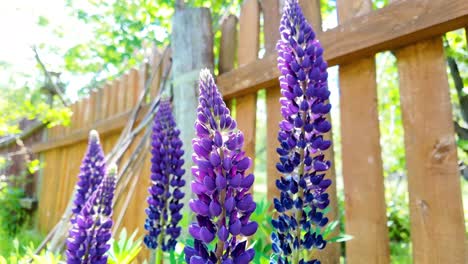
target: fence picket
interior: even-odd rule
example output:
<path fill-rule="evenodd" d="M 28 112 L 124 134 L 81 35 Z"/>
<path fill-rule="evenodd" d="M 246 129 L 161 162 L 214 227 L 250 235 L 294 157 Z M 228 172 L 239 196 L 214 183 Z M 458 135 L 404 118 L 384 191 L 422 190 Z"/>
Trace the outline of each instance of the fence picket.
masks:
<path fill-rule="evenodd" d="M 117 106 L 117 112 L 118 114 L 122 113 L 126 111 L 126 106 L 128 98 L 129 89 L 128 82 L 128 74 L 126 73 L 120 77 L 118 91 L 114 91 L 118 93 L 117 99 L 118 97 Z"/>
<path fill-rule="evenodd" d="M 384 183 L 380 143 L 380 136 L 377 105 L 377 93 L 375 60 L 373 56 L 340 66 L 339 71 L 340 89 L 341 93 L 340 98 L 342 148 L 343 170 L 346 210 L 346 223 L 345 227 L 346 233 L 356 237 L 348 242 L 346 247 L 347 263 L 371 263 L 382 264 L 389 263 L 389 247 L 388 232 L 386 224 L 386 211 L 384 191 Z M 370 0 L 360 0 L 346 1 L 337 1 L 338 14 L 340 23 L 344 23 L 354 17 L 372 11 L 372 4 Z"/>
<path fill-rule="evenodd" d="M 126 105 L 125 109 L 128 111 L 133 108 L 136 104 L 138 99 L 139 93 L 139 85 L 138 70 L 134 68 L 132 68 L 129 73 L 128 82 L 127 98 Z"/>
<path fill-rule="evenodd" d="M 411 232 L 414 263 L 466 263 L 465 254 L 465 232 L 460 182 L 460 178 L 457 165 L 457 157 L 451 108 L 442 39 L 436 38 L 421 42 L 396 51 L 400 84 L 400 96 L 404 130 L 410 204 Z"/>
<path fill-rule="evenodd" d="M 248 63 L 256 60 L 258 56 L 259 42 L 259 32 L 260 28 L 259 24 L 260 16 L 260 8 L 257 0 L 245 0 L 242 6 L 239 22 L 239 30 L 238 59 L 239 67 Z M 238 128 L 244 133 L 244 148 L 247 156 L 252 158 L 252 166 L 247 173 L 253 172 L 254 168 L 255 152 L 255 140 L 256 114 L 257 93 L 253 93 L 242 96 L 236 98 L 236 111 Z"/>
<path fill-rule="evenodd" d="M 342 152 L 345 195 L 346 233 L 355 237 L 346 243 L 346 263 L 389 263 L 389 245 L 386 224 L 383 175 L 376 96 L 376 78 L 374 54 L 385 49 L 395 49 L 398 62 L 410 199 L 413 263 L 465 263 L 468 259 L 455 145 L 448 85 L 444 62 L 442 41 L 437 35 L 466 25 L 468 6 L 463 0 L 432 0 L 422 6 L 416 1 L 398 1 L 373 12 L 370 0 L 338 0 L 337 5 L 340 24 L 337 28 L 321 33 L 320 0 L 299 0 L 307 19 L 313 26 L 326 50 L 324 56 L 332 65 L 340 64 Z M 230 108 L 231 99 L 235 100 L 238 126 L 245 136 L 246 154 L 255 160 L 255 142 L 257 91 L 266 88 L 267 125 L 267 198 L 270 202 L 277 194 L 275 182 L 279 175 L 275 167 L 278 157 L 276 152 L 278 124 L 281 119 L 279 99 L 281 95 L 277 77 L 275 45 L 279 37 L 280 0 L 244 0 L 239 19 L 229 14 L 222 23 L 218 83 Z M 38 228 L 43 232 L 51 230 L 61 216 L 75 185 L 81 161 L 87 146 L 84 129 L 96 127 L 102 130 L 101 141 L 106 153 L 111 150 L 124 126 L 128 115 L 118 115 L 133 109 L 145 86 L 150 70 L 156 72 L 148 96 L 153 98 L 157 95 L 163 69 L 168 66 L 171 55 L 169 51 L 159 69 L 153 69 L 161 54 L 155 52 L 149 62 L 91 93 L 89 98 L 70 105 L 73 112 L 71 127 L 49 129 L 48 142 L 39 143 L 34 151 L 41 152 L 45 163 L 39 196 Z M 123 194 L 116 203 L 114 215 L 118 223 L 117 233 L 124 226 L 130 231 L 139 228 L 141 236 L 146 215 L 141 205 L 148 195 L 146 190 L 150 180 L 150 154 L 136 170 L 136 178 L 123 178 L 116 189 Z M 339 263 L 339 244 L 332 243 L 316 256 L 324 263 Z M 263 12 L 263 34 L 265 41 L 265 58 L 258 59 L 260 36 L 260 12 Z M 332 209 L 328 216 L 336 220 L 336 183 L 329 190 Z M 190 63 L 181 63 L 185 58 L 179 53 L 174 60 L 180 68 L 200 61 L 202 57 L 193 56 Z M 176 41 L 187 34 L 180 34 L 172 42 L 179 51 L 185 51 L 184 41 Z M 209 14 L 203 10 L 203 29 L 208 32 Z M 132 144 L 119 163 L 123 165 L 131 156 Z M 185 17 L 179 17 L 179 30 L 185 30 L 184 26 Z M 334 166 L 326 176 L 335 180 Z M 148 252 L 144 249 L 137 260 L 142 261 Z M 197 43 L 211 43 L 209 34 L 204 34 L 206 41 Z M 333 149 L 324 155 L 333 160 Z M 213 58 L 208 56 L 204 64 L 208 65 Z M 183 148 L 189 153 L 190 143 Z M 180 14 L 194 15 L 186 10 Z M 185 103 L 175 99 L 174 104 Z M 362 42 L 354 42 L 358 36 Z"/>

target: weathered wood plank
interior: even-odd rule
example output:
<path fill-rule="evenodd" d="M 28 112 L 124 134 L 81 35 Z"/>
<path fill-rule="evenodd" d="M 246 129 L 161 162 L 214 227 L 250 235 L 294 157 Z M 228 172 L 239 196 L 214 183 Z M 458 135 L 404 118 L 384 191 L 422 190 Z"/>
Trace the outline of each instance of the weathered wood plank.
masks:
<path fill-rule="evenodd" d="M 375 63 L 374 58 L 360 59 L 355 63 L 340 66 L 341 106 L 341 126 L 343 170 L 346 211 L 346 232 L 355 237 L 347 243 L 347 263 L 389 263 L 388 234 L 386 224 L 386 216 L 383 178 L 377 106 Z"/>
<path fill-rule="evenodd" d="M 447 75 L 442 41 L 439 37 L 409 46 L 396 51 L 400 84 L 400 96 L 404 129 L 410 203 L 411 232 L 414 263 L 467 263 L 465 256 L 465 232 L 459 173 L 457 167 L 457 157 Z"/>
<path fill-rule="evenodd" d="M 258 58 L 260 23 L 260 7 L 257 0 L 245 0 L 242 5 L 239 21 L 238 63 L 240 67 L 251 62 L 256 60 Z M 256 121 L 256 112 L 257 94 L 254 92 L 236 98 L 236 108 L 238 129 L 244 133 L 244 149 L 247 156 L 255 160 L 255 143 Z M 253 172 L 255 164 L 253 162 L 251 167 L 247 173 Z"/>
<path fill-rule="evenodd" d="M 113 91 L 118 94 L 117 95 L 117 100 L 116 104 L 117 104 L 116 110 L 116 114 L 121 113 L 126 111 L 126 102 L 128 99 L 128 94 L 130 89 L 128 85 L 128 74 L 126 73 L 119 78 L 119 85 L 117 91 Z"/>
<path fill-rule="evenodd" d="M 162 63 L 158 66 L 157 64 L 160 62 L 162 54 L 161 55 L 159 51 L 155 46 L 153 49 L 153 55 L 151 63 L 151 71 L 153 75 L 153 78 L 151 83 L 150 92 L 150 98 L 155 98 L 157 95 L 159 91 L 159 87 L 160 81 L 162 77 L 163 72 L 162 71 Z"/>
<path fill-rule="evenodd" d="M 276 168 L 276 164 L 279 160 L 276 149 L 279 145 L 277 138 L 279 127 L 279 122 L 283 119 L 280 110 L 281 106 L 279 102 L 281 95 L 279 85 L 271 88 L 266 88 L 266 111 L 267 141 L 266 145 L 267 159 L 267 198 L 270 203 L 272 203 L 274 197 L 279 197 L 279 192 L 276 186 L 275 182 L 281 175 Z M 263 13 L 264 21 L 263 29 L 265 41 L 264 45 L 266 54 L 276 54 L 276 44 L 279 38 L 280 6 L 279 0 L 264 0 L 260 2 Z"/>
<path fill-rule="evenodd" d="M 103 113 L 103 117 L 101 118 L 105 119 L 111 116 L 111 92 L 112 86 L 108 83 L 107 82 L 104 86 L 104 94 L 102 102 L 102 106 L 105 110 Z"/>
<path fill-rule="evenodd" d="M 280 112 L 281 106 L 279 99 L 281 98 L 280 87 L 276 86 L 265 90 L 266 91 L 267 129 L 267 198 L 270 203 L 272 203 L 274 197 L 279 197 L 280 193 L 275 183 L 276 179 L 280 178 L 281 174 L 277 171 L 276 167 L 276 163 L 279 162 L 279 157 L 276 151 L 277 147 L 279 147 L 279 143 L 277 139 L 278 135 L 279 127 L 279 123 L 282 119 L 282 116 Z"/>
<path fill-rule="evenodd" d="M 111 86 L 109 102 L 109 116 L 113 116 L 117 114 L 118 114 L 118 110 L 119 94 L 118 89 L 119 91 L 120 82 L 118 79 L 114 79 L 112 82 Z"/>
<path fill-rule="evenodd" d="M 381 155 L 380 138 L 377 104 L 377 92 L 375 58 L 373 57 L 363 58 L 347 64 L 341 64 L 339 68 L 340 98 L 343 177 L 345 194 L 346 214 L 345 231 L 355 237 L 346 243 L 346 252 L 347 264 L 369 263 L 384 264 L 389 263 L 389 243 L 386 216 L 384 181 Z M 339 24 L 346 23 L 355 16 L 359 16 L 372 11 L 372 2 L 368 0 L 354 0 L 350 1 L 338 0 L 337 5 Z"/>
<path fill-rule="evenodd" d="M 138 70 L 134 68 L 130 70 L 128 80 L 128 85 L 129 87 L 127 96 L 128 96 L 126 103 L 126 107 L 125 108 L 127 111 L 133 108 L 136 104 L 138 100 L 139 94 L 139 85 Z"/>
<path fill-rule="evenodd" d="M 299 0 L 299 3 L 303 11 L 303 13 L 307 20 L 312 26 L 315 32 L 322 32 L 322 21 L 320 11 L 320 0 Z"/>
<path fill-rule="evenodd" d="M 89 112 L 89 121 L 90 123 L 94 123 L 96 120 L 96 103 L 97 97 L 98 95 L 96 90 L 92 90 L 90 93 L 89 100 L 89 106 L 88 104 Z"/>
<path fill-rule="evenodd" d="M 280 14 L 281 13 L 279 0 L 264 0 L 260 2 L 263 15 L 263 20 L 264 44 L 266 54 L 276 53 L 275 47 L 278 40 L 280 36 L 279 34 Z"/>
<path fill-rule="evenodd" d="M 95 121 L 98 121 L 104 118 L 105 107 L 103 103 L 104 91 L 105 90 L 101 87 L 102 88 L 98 88 L 97 92 L 96 103 L 95 110 L 96 108 L 96 114 L 95 112 L 96 117 Z"/>
<path fill-rule="evenodd" d="M 353 18 L 346 23 L 323 33 L 318 36 L 325 50 L 324 57 L 331 66 L 352 61 L 356 59 L 372 55 L 380 51 L 394 49 L 456 29 L 468 25 L 468 0 L 415 0 L 413 1 L 399 1 L 363 16 Z M 217 77 L 217 83 L 226 99 L 252 92 L 265 87 L 275 87 L 279 74 L 276 64 L 276 53 Z"/>
<path fill-rule="evenodd" d="M 82 105 L 81 109 L 82 113 L 81 118 L 81 122 L 80 127 L 83 125 L 91 123 L 90 122 L 90 102 L 89 97 L 87 97 L 80 100 L 82 101 Z"/>
<path fill-rule="evenodd" d="M 142 92 L 145 90 L 146 84 L 148 81 L 149 64 L 148 63 L 144 63 L 144 64 L 140 66 L 139 71 L 139 89 L 138 96 L 137 100 Z M 145 101 L 146 100 L 142 101 L 145 102 Z"/>
<path fill-rule="evenodd" d="M 230 71 L 234 69 L 235 62 L 235 58 L 237 47 L 237 25 L 238 21 L 237 17 L 233 15 L 228 15 L 223 21 L 221 25 L 221 36 L 220 45 L 218 70 L 220 74 Z"/>
<path fill-rule="evenodd" d="M 188 9 L 176 10 L 173 20 L 173 28 L 171 44 L 173 52 L 172 75 L 178 77 L 177 81 L 173 83 L 173 109 L 176 122 L 181 131 L 180 137 L 182 141 L 185 152 L 183 157 L 185 162 L 183 167 L 189 175 L 191 171 L 192 161 L 191 141 L 195 137 L 194 126 L 196 118 L 196 111 L 198 104 L 198 83 L 199 71 L 203 68 L 207 68 L 213 71 L 213 37 L 210 10 L 205 8 L 186 8 Z M 186 195 L 183 200 L 184 204 L 188 202 L 192 195 Z M 191 193 L 188 183 L 185 188 L 187 194 Z M 194 27 L 189 27 L 186 25 L 197 25 Z"/>
<path fill-rule="evenodd" d="M 220 55 L 219 53 L 218 73 L 221 74 L 233 70 L 235 66 L 237 46 L 238 41 L 237 38 L 237 27 L 238 21 L 237 17 L 233 15 L 229 15 L 222 23 L 221 28 Z M 232 112 L 233 108 L 232 99 L 230 100 L 225 100 L 227 108 Z"/>

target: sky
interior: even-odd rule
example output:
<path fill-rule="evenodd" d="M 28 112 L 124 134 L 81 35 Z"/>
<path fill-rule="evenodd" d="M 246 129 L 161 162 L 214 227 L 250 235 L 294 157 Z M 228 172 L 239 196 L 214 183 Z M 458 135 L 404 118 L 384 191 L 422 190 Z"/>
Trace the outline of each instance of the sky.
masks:
<path fill-rule="evenodd" d="M 31 83 L 36 83 L 38 78 L 43 78 L 42 73 L 36 68 L 37 64 L 31 46 L 39 46 L 39 52 L 42 60 L 46 65 L 49 71 L 63 72 L 63 54 L 70 48 L 79 43 L 87 42 L 91 37 L 92 29 L 71 15 L 70 10 L 66 8 L 64 0 L 0 0 L 0 35 L 3 39 L 0 43 L 0 64 L 6 63 L 7 67 L 2 67 L 0 71 L 0 89 L 12 84 L 10 79 L 20 80 L 24 83 L 15 83 L 19 87 Z M 76 76 L 63 73 L 60 79 L 68 83 L 67 94 L 72 100 L 77 100 L 77 91 L 89 82 L 89 76 Z M 336 23 L 336 14 L 330 16 L 324 22 L 324 29 L 335 27 Z M 38 23 L 41 17 L 46 17 L 48 27 L 41 27 Z M 77 1 L 73 4 L 85 5 L 87 1 Z M 334 69 L 330 75 L 334 76 Z M 63 36 L 58 38 L 57 33 Z M 25 78 L 24 74 L 31 75 Z"/>
<path fill-rule="evenodd" d="M 48 49 L 59 51 L 58 53 L 62 53 L 75 44 L 86 41 L 90 36 L 90 30 L 82 23 L 71 16 L 66 9 L 64 0 L 0 0 L 0 36 L 3 36 L 0 42 L 0 62 L 9 64 L 5 70 L 0 71 L 0 85 L 7 83 L 10 77 L 21 73 L 32 74 L 28 82 L 33 82 L 40 72 L 36 68 L 36 62 L 31 47 L 34 46 L 39 46 L 40 56 L 50 71 L 59 70 L 63 65 L 63 58 L 48 51 Z M 69 90 L 71 97 L 75 97 L 77 89 L 87 82 L 84 78 L 73 76 L 62 76 L 62 79 L 71 79 Z M 41 16 L 46 17 L 52 27 L 42 27 L 37 24 Z M 49 28 L 56 28 L 60 33 L 64 34 L 64 38 L 57 37 L 56 32 Z M 40 43 L 46 43 L 47 48 L 41 48 Z"/>

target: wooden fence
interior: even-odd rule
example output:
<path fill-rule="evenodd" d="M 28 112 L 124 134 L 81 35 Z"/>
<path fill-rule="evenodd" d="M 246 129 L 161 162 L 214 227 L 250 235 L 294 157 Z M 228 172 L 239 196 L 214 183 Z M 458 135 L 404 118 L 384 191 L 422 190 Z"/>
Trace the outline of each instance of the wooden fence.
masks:
<path fill-rule="evenodd" d="M 371 0 L 337 0 L 339 27 L 317 34 L 325 50 L 324 55 L 330 66 L 339 65 L 342 156 L 345 198 L 346 232 L 354 237 L 346 246 L 347 263 L 389 263 L 389 242 L 387 226 L 377 104 L 376 69 L 374 54 L 390 49 L 395 52 L 398 64 L 399 82 L 405 139 L 406 161 L 408 173 L 408 188 L 410 199 L 411 233 L 414 263 L 468 263 L 463 212 L 448 83 L 441 35 L 445 32 L 468 26 L 468 0 L 431 0 L 395 1 L 380 10 L 372 10 Z M 281 119 L 279 102 L 280 94 L 274 47 L 279 36 L 280 0 L 245 0 L 241 8 L 240 17 L 228 16 L 221 25 L 222 34 L 220 51 L 218 84 L 228 104 L 235 108 L 239 128 L 244 132 L 247 156 L 255 156 L 255 138 L 257 91 L 265 88 L 267 111 L 267 196 L 270 201 L 277 193 L 274 182 L 278 175 L 275 169 L 278 123 Z M 34 152 L 40 152 L 46 165 L 42 172 L 42 185 L 39 207 L 39 226 L 42 231 L 50 230 L 62 214 L 72 192 L 81 159 L 86 147 L 88 129 L 94 128 L 101 132 L 105 151 L 109 150 L 115 142 L 126 121 L 146 78 L 145 69 L 135 69 L 71 107 L 74 113 L 71 127 L 50 129 L 48 141 L 34 146 Z M 138 228 L 142 230 L 145 217 L 144 209 L 149 179 L 149 159 L 147 158 L 137 180 L 137 190 L 130 199 L 130 204 L 121 224 L 131 230 Z M 317 0 L 302 0 L 301 4 L 308 19 L 317 31 L 321 28 L 320 7 Z M 332 245 L 322 254 L 323 263 L 338 263 L 341 248 Z M 262 43 L 265 49 L 265 56 L 259 60 L 258 53 Z M 336 191 L 332 189 L 332 204 L 336 204 Z M 124 202 L 118 200 L 116 210 L 120 211 Z M 335 206 L 331 213 L 334 218 L 338 214 Z M 334 179 L 335 175 L 333 169 L 327 176 Z M 126 190 L 136 184 L 121 186 Z M 263 30 L 264 44 L 260 41 Z M 334 156 L 331 150 L 327 155 Z"/>

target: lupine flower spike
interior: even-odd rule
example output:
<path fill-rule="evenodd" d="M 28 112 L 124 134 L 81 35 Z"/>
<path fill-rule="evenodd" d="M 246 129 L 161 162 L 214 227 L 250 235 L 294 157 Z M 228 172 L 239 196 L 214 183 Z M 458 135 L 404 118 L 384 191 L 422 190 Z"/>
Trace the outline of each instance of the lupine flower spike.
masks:
<path fill-rule="evenodd" d="M 76 186 L 76 193 L 74 203 L 74 207 L 72 211 L 75 215 L 81 212 L 82 208 L 101 182 L 105 174 L 106 170 L 106 166 L 104 160 L 104 155 L 103 150 L 100 143 L 99 136 L 98 132 L 92 129 L 89 134 L 89 139 L 88 148 L 86 153 L 83 159 L 82 164 L 80 168 L 79 178 L 78 182 Z M 72 222 L 74 221 L 75 217 L 73 217 Z"/>
<path fill-rule="evenodd" d="M 248 249 L 246 237 L 253 235 L 259 227 L 257 223 L 249 220 L 250 216 L 255 209 L 256 205 L 249 190 L 254 181 L 254 175 L 244 173 L 251 165 L 251 159 L 247 157 L 242 149 L 244 139 L 242 133 L 236 129 L 236 122 L 231 118 L 230 113 L 223 100 L 209 71 L 205 69 L 200 72 L 199 103 L 197 110 L 197 119 L 195 125 L 196 137 L 192 142 L 194 151 L 193 158 L 195 165 L 191 170 L 194 177 L 191 187 L 197 198 L 190 201 L 190 207 L 196 215 L 196 222 L 190 225 L 189 232 L 194 238 L 194 247 L 185 246 L 185 257 L 188 264 L 228 264 L 232 263 L 245 264 L 250 262 L 254 257 L 255 252 L 252 248 Z"/>
<path fill-rule="evenodd" d="M 148 232 L 143 240 L 149 249 L 157 249 L 157 261 L 161 260 L 163 252 L 174 250 L 178 238 L 181 232 L 181 227 L 177 225 L 182 218 L 180 211 L 183 206 L 181 199 L 185 196 L 181 189 L 185 184 L 185 180 L 181 178 L 185 172 L 181 167 L 184 163 L 182 156 L 184 152 L 182 149 L 182 142 L 179 138 L 180 130 L 177 129 L 172 113 L 171 104 L 169 100 L 162 100 L 154 120 L 152 139 L 151 179 L 152 185 L 148 188 L 149 196 L 147 200 L 149 205 L 146 211 L 147 216 L 145 228 Z"/>
<path fill-rule="evenodd" d="M 67 248 L 66 252 L 68 264 L 103 264 L 107 263 L 107 252 L 110 247 L 108 242 L 111 237 L 111 228 L 113 223 L 111 218 L 112 214 L 112 203 L 115 187 L 115 176 L 117 170 L 115 164 L 109 168 L 108 173 L 77 216 L 74 224 L 69 232 L 69 237 L 67 241 Z"/>
<path fill-rule="evenodd" d="M 313 259 L 309 260 L 306 253 L 314 249 L 323 249 L 327 243 L 318 231 L 328 223 L 328 218 L 324 216 L 324 209 L 329 205 L 329 197 L 325 191 L 331 185 L 331 179 L 324 179 L 325 173 L 331 166 L 331 162 L 326 159 L 323 152 L 330 147 L 331 141 L 323 139 L 323 134 L 331 130 L 331 125 L 325 118 L 331 107 L 327 101 L 330 94 L 327 84 L 327 64 L 323 59 L 323 50 L 312 29 L 305 19 L 297 0 L 287 0 L 285 6 L 280 27 L 281 38 L 277 45 L 278 55 L 278 67 L 281 73 L 280 82 L 282 96 L 280 100 L 283 119 L 280 123 L 280 130 L 278 136 L 280 146 L 277 151 L 281 159 L 276 168 L 283 176 L 275 183 L 280 192 L 280 198 L 274 198 L 274 206 L 278 214 L 277 218 L 273 219 L 272 223 L 275 230 L 272 234 L 274 256 L 270 263 L 319 264 L 319 260 Z"/>

